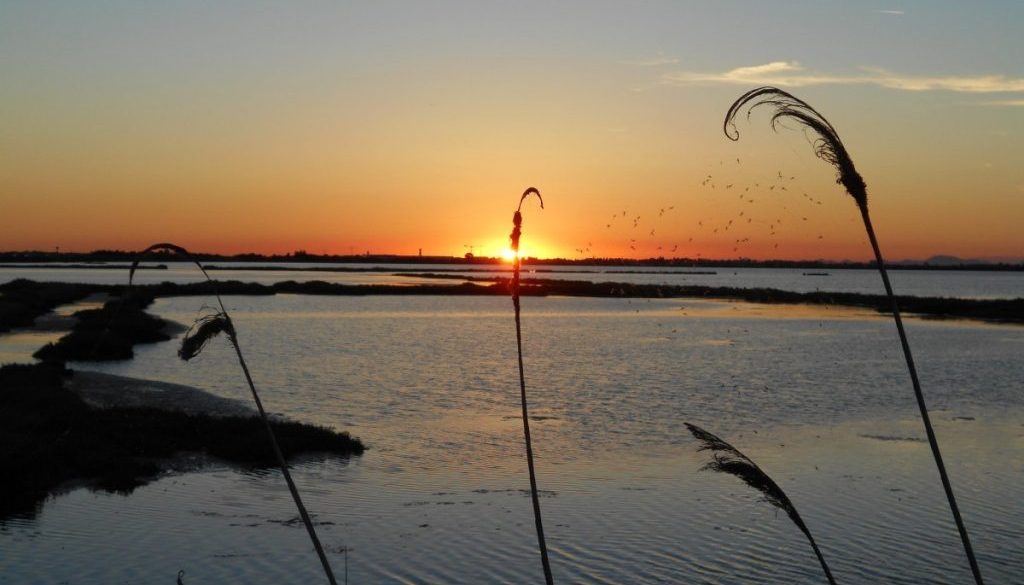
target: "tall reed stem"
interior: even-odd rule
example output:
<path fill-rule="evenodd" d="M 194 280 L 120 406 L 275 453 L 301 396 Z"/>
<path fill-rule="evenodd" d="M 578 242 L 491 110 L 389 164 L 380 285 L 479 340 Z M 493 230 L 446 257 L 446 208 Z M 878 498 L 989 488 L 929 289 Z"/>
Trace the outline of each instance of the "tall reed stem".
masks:
<path fill-rule="evenodd" d="M 842 184 L 858 206 L 874 253 L 887 295 L 891 302 L 893 315 L 922 419 L 934 459 L 940 474 L 941 481 L 975 580 L 976 585 L 983 585 L 983 580 L 944 465 L 926 407 L 899 310 L 872 225 L 868 211 L 867 186 L 855 167 L 853 161 L 832 124 L 810 105 L 789 93 L 771 86 L 765 86 L 749 91 L 736 100 L 728 110 L 723 125 L 723 131 L 730 140 L 739 140 L 739 135 L 735 128 L 734 118 L 744 106 L 748 106 L 747 115 L 756 107 L 767 106 L 772 110 L 771 123 L 774 130 L 780 121 L 789 119 L 796 122 L 817 135 L 812 144 L 816 156 L 833 165 L 837 172 L 837 183 Z"/>
<path fill-rule="evenodd" d="M 837 584 L 815 540 L 808 530 L 806 533 L 805 533 L 820 564 L 830 585 L 837 585 Z"/>
<path fill-rule="evenodd" d="M 286 481 L 289 490 L 324 570 L 326 576 L 330 585 L 337 585 L 335 578 L 321 543 L 316 533 L 311 519 L 303 503 L 297 488 L 288 469 L 286 461 L 277 441 L 264 408 L 255 387 L 246 362 L 241 351 L 237 338 L 237 334 L 232 322 L 229 332 L 229 339 L 233 347 L 250 389 L 274 452 L 275 457 Z M 218 301 L 225 316 L 227 315 L 219 296 Z M 231 322 L 229 316 L 227 321 Z"/>
<path fill-rule="evenodd" d="M 277 441 L 269 420 L 256 389 L 248 367 L 238 343 L 237 332 L 213 280 L 199 261 L 192 258 L 186 250 L 176 244 L 154 244 L 141 253 L 139 257 L 156 250 L 169 250 L 185 257 L 195 263 L 210 285 L 219 306 L 221 314 L 228 325 L 227 330 L 228 338 L 234 350 L 247 382 L 272 447 L 275 458 L 282 472 L 292 497 L 322 565 L 324 571 L 330 585 L 337 585 L 335 578 L 321 543 L 316 533 L 312 522 L 289 471 L 287 463 Z M 136 268 L 140 260 L 135 260 L 130 270 L 129 283 L 130 289 Z"/>
<path fill-rule="evenodd" d="M 862 217 L 878 266 L 887 295 L 891 302 L 891 308 L 922 420 L 925 428 L 929 444 L 939 472 L 944 491 L 958 530 L 976 583 L 982 585 L 983 581 L 979 566 L 976 560 L 966 527 L 962 519 L 931 422 L 902 320 L 897 300 L 893 292 L 881 252 L 866 205 L 859 205 Z"/>
<path fill-rule="evenodd" d="M 540 194 L 535 188 L 528 188 L 523 194 L 513 220 L 514 224 L 511 247 L 514 254 L 511 294 L 514 308 L 518 361 L 518 367 L 521 395 L 521 405 L 524 435 L 533 509 L 538 542 L 546 585 L 553 585 L 553 580 L 544 533 L 535 470 L 529 421 L 528 406 L 525 381 L 522 346 L 520 297 L 519 293 L 521 260 L 519 256 L 519 242 L 522 218 L 520 210 L 523 200 L 530 194 L 535 192 L 540 199 Z M 543 199 L 541 205 L 543 209 Z"/>

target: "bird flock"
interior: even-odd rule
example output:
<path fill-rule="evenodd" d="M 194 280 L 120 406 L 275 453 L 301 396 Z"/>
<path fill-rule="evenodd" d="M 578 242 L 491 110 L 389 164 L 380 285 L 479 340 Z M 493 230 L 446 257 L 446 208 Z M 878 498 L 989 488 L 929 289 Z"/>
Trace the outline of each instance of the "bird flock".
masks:
<path fill-rule="evenodd" d="M 753 251 L 778 250 L 784 235 L 803 241 L 825 239 L 825 233 L 811 231 L 809 218 L 822 201 L 801 188 L 795 175 L 779 171 L 766 179 L 744 181 L 741 158 L 736 158 L 735 163 L 720 161 L 718 173 L 705 173 L 697 185 L 697 194 L 712 197 L 711 206 L 724 212 L 705 217 L 685 217 L 682 206 L 667 205 L 648 215 L 626 208 L 614 213 L 604 221 L 605 241 L 613 242 L 622 237 L 621 246 L 630 250 L 630 256 L 661 258 L 666 256 L 702 258 L 701 247 L 710 247 L 721 253 L 729 250 L 740 259 Z M 593 241 L 574 249 L 580 258 L 593 257 Z"/>

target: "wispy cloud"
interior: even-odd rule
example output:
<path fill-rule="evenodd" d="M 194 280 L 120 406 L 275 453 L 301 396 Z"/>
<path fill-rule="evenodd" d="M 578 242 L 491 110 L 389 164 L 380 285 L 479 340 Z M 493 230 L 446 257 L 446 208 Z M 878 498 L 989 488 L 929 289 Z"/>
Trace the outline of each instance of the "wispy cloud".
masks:
<path fill-rule="evenodd" d="M 876 9 L 872 11 L 880 14 L 901 16 L 906 14 L 906 12 L 902 10 L 884 9 Z"/>
<path fill-rule="evenodd" d="M 659 52 L 656 56 L 640 59 L 622 61 L 622 64 L 645 67 L 652 67 L 679 64 L 679 58 L 669 57 Z"/>
<path fill-rule="evenodd" d="M 793 87 L 801 87 L 817 85 L 875 85 L 891 89 L 907 91 L 926 91 L 939 90 L 968 93 L 993 93 L 1024 92 L 1024 78 L 1015 78 L 1001 75 L 963 76 L 920 76 L 899 74 L 878 68 L 862 67 L 859 73 L 849 74 L 831 74 L 809 71 L 795 61 L 777 61 L 760 65 L 739 67 L 722 72 L 696 72 L 684 71 L 664 73 L 661 78 L 662 83 L 673 85 L 713 84 L 718 83 L 753 85 L 773 85 Z M 1000 105 L 1018 105 L 1017 100 L 1010 100 Z"/>
<path fill-rule="evenodd" d="M 1024 107 L 1024 99 L 1016 99 L 1014 100 L 998 100 L 986 102 L 985 101 L 984 105 L 996 106 L 1019 107 Z"/>

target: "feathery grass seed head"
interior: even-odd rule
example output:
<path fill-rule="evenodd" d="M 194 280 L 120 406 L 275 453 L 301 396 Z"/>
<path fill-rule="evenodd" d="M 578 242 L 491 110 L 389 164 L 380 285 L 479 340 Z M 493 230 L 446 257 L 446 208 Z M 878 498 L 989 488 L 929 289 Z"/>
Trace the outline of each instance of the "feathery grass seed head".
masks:
<path fill-rule="evenodd" d="M 778 485 L 750 459 L 730 444 L 719 437 L 693 424 L 685 423 L 686 427 L 700 443 L 697 451 L 709 451 L 713 453 L 711 461 L 704 465 L 701 469 L 725 473 L 736 476 L 749 486 L 761 492 L 765 501 L 784 511 L 805 536 L 812 547 L 826 577 L 830 585 L 837 585 L 822 554 L 809 529 L 803 521 L 793 504 Z"/>
<path fill-rule="evenodd" d="M 234 330 L 230 318 L 222 312 L 217 312 L 200 317 L 192 326 L 183 338 L 181 347 L 178 352 L 179 357 L 184 361 L 188 361 L 199 355 L 211 339 L 224 332 L 230 337 L 234 338 Z"/>
<path fill-rule="evenodd" d="M 765 501 L 786 512 L 795 524 L 807 535 L 808 530 L 797 512 L 795 507 L 780 487 L 762 470 L 755 463 L 733 446 L 719 437 L 693 424 L 685 423 L 686 427 L 700 443 L 697 451 L 712 451 L 712 459 L 702 467 L 702 470 L 709 470 L 736 476 L 749 486 L 759 491 Z"/>
<path fill-rule="evenodd" d="M 845 147 L 831 123 L 809 104 L 787 92 L 774 87 L 766 86 L 749 91 L 738 98 L 728 110 L 723 123 L 723 131 L 729 139 L 735 141 L 739 139 L 739 133 L 734 121 L 740 110 L 747 106 L 747 119 L 755 108 L 766 105 L 772 110 L 771 123 L 773 130 L 777 130 L 780 120 L 791 119 L 813 132 L 816 136 L 812 143 L 816 156 L 836 167 L 837 175 L 836 182 L 843 185 L 847 191 L 861 208 L 866 208 L 867 204 L 866 184 L 856 169 Z"/>
<path fill-rule="evenodd" d="M 521 197 L 518 207 L 514 214 L 513 219 L 514 229 L 510 235 L 511 243 L 511 248 L 514 252 L 518 252 L 521 233 L 522 218 L 521 209 L 523 203 L 530 194 L 535 194 L 540 202 L 541 209 L 544 208 L 543 198 L 538 190 L 533 187 L 529 187 L 524 192 Z"/>

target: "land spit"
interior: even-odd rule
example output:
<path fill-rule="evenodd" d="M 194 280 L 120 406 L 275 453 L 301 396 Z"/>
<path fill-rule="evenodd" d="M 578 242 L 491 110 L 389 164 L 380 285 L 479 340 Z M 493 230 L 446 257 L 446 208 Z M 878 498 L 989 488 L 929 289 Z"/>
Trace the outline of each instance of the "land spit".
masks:
<path fill-rule="evenodd" d="M 685 286 L 525 278 L 521 280 L 520 296 L 556 296 L 619 298 L 690 298 L 730 300 L 764 304 L 800 304 L 867 308 L 883 313 L 892 310 L 887 297 L 882 295 L 822 291 L 802 293 L 766 288 L 745 288 L 690 285 Z M 509 296 L 509 279 L 499 277 L 477 277 L 430 273 L 403 273 L 400 275 L 443 280 L 459 280 L 459 284 L 349 285 L 314 280 L 305 282 L 285 281 L 269 285 L 236 281 L 217 281 L 215 290 L 222 295 L 259 295 L 292 294 L 353 296 L 383 295 L 484 296 Z M 75 301 L 95 293 L 121 294 L 126 287 L 116 285 L 48 283 L 20 279 L 0 285 L 0 329 L 25 324 L 27 313 L 38 317 L 59 304 Z M 904 312 L 927 318 L 953 318 L 1005 323 L 1024 323 L 1024 298 L 1006 299 L 977 299 L 901 296 L 896 298 Z M 166 282 L 159 284 L 139 285 L 132 289 L 147 298 L 210 295 L 213 289 L 209 283 L 178 284 Z M 23 301 L 27 298 L 49 299 L 46 303 Z"/>
<path fill-rule="evenodd" d="M 0 368 L 0 465 L 5 471 L 5 480 L 0 483 L 0 518 L 34 515 L 48 496 L 67 488 L 81 486 L 125 493 L 166 473 L 197 468 L 218 462 L 259 469 L 276 465 L 261 422 L 247 405 L 186 386 L 68 369 L 59 361 L 30 365 L 7 365 Z M 323 427 L 276 419 L 271 423 L 283 452 L 290 458 L 313 455 L 344 457 L 363 454 L 364 446 L 358 438 Z"/>

